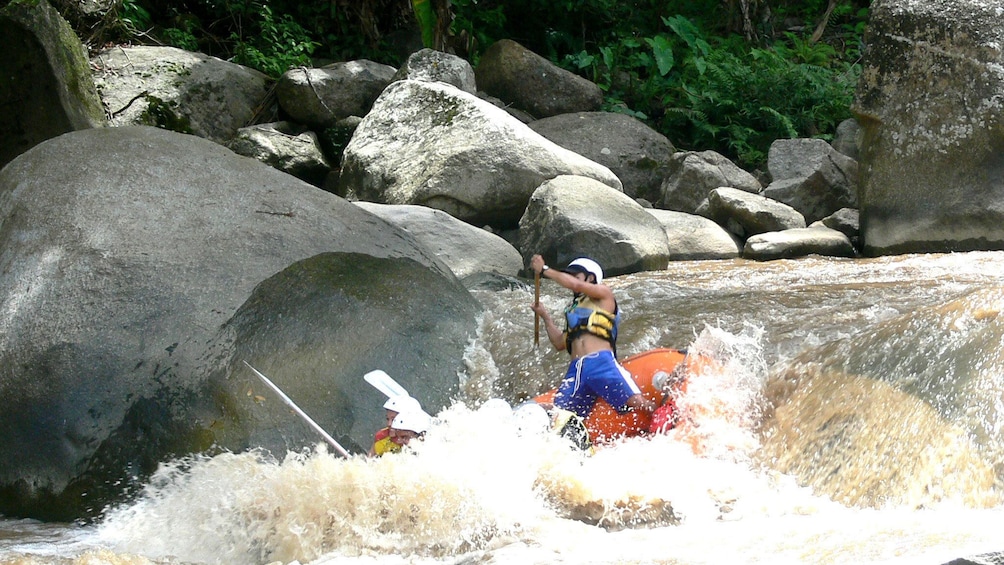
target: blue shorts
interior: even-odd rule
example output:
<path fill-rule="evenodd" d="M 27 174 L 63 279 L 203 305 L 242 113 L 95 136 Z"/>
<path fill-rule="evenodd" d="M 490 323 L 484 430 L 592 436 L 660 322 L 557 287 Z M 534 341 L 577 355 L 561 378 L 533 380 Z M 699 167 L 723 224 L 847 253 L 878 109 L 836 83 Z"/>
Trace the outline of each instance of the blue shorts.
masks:
<path fill-rule="evenodd" d="M 572 361 L 555 395 L 554 402 L 557 407 L 572 411 L 585 419 L 591 412 L 599 396 L 620 412 L 625 412 L 627 399 L 636 394 L 640 394 L 640 390 L 628 372 L 616 360 L 611 350 L 601 350 Z"/>

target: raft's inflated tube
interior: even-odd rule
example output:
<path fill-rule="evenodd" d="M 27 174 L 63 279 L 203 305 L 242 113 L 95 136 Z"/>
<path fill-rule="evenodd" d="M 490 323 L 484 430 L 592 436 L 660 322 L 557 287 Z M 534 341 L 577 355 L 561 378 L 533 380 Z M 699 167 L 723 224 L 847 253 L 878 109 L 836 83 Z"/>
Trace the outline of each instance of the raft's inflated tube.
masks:
<path fill-rule="evenodd" d="M 665 380 L 683 363 L 684 375 L 700 374 L 702 365 L 712 362 L 704 356 L 688 356 L 684 351 L 666 348 L 659 348 L 636 354 L 620 361 L 621 365 L 629 371 L 644 396 L 657 404 L 662 404 L 663 396 L 660 388 Z M 651 418 L 649 413 L 632 411 L 621 415 L 602 398 L 597 401 L 591 414 L 584 420 L 593 442 L 601 443 L 622 437 L 632 437 L 648 432 Z M 535 398 L 537 402 L 553 403 L 556 388 Z M 685 389 L 686 381 L 680 386 Z"/>

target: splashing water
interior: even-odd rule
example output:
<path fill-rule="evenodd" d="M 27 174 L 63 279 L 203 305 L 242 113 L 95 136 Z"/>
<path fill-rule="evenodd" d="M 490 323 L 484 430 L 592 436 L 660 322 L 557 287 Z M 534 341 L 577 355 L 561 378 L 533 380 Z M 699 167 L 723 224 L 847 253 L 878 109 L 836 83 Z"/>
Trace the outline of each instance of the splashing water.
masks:
<path fill-rule="evenodd" d="M 747 324 L 742 333 L 734 335 L 718 327 L 706 326 L 687 350 L 689 354 L 706 356 L 716 361 L 715 365 L 706 365 L 701 374 L 690 376 L 684 396 L 676 401 L 684 419 L 693 424 L 672 430 L 671 435 L 678 440 L 689 442 L 695 451 L 709 457 L 738 462 L 748 461 L 750 456 L 760 445 L 755 433 L 755 426 L 759 419 L 760 396 L 767 373 L 767 367 L 762 354 L 762 328 Z"/>
<path fill-rule="evenodd" d="M 596 524 L 608 531 L 737 520 L 748 514 L 785 515 L 828 504 L 775 473 L 761 474 L 742 464 L 756 446 L 752 415 L 764 375 L 756 327 L 739 336 L 709 326 L 696 338 L 691 351 L 721 359 L 721 370 L 696 376 L 680 406 L 692 416 L 696 433 L 626 439 L 596 448 L 592 455 L 578 451 L 553 433 L 522 434 L 507 403 L 488 402 L 476 411 L 459 402 L 441 413 L 426 438 L 396 457 L 339 459 L 320 447 L 313 453 L 290 454 L 278 462 L 261 453 L 227 454 L 172 463 L 159 470 L 140 500 L 110 513 L 101 528 L 101 541 L 128 552 L 195 562 L 323 562 L 331 557 L 405 555 L 434 560 L 520 544 L 532 545 L 553 534 L 556 523 Z M 780 490 L 788 492 L 786 509 L 774 501 Z M 696 437 L 704 448 L 699 456 L 693 450 Z"/>
<path fill-rule="evenodd" d="M 1001 290 L 1004 286 L 1004 252 L 847 261 L 812 259 L 754 264 L 740 261 L 673 264 L 665 271 L 610 279 L 626 312 L 621 335 L 623 357 L 654 347 L 679 347 L 716 359 L 718 368 L 693 376 L 679 405 L 692 424 L 657 437 L 620 440 L 584 455 L 554 435 L 522 433 L 507 407 L 485 400 L 499 396 L 514 404 L 557 385 L 568 355 L 532 346 L 531 290 L 474 293 L 487 306 L 478 334 L 467 349 L 461 399 L 439 414 L 426 438 L 396 457 L 341 459 L 320 446 L 312 452 L 273 455 L 257 452 L 191 458 L 163 465 L 138 499 L 111 511 L 97 526 L 63 526 L 0 520 L 0 562 L 4 565 L 240 563 L 361 564 L 576 564 L 867 563 L 939 565 L 963 556 L 1000 550 L 1001 504 L 973 504 L 951 493 L 994 495 L 1002 433 Z M 564 304 L 563 290 L 545 284 L 541 298 L 553 312 Z M 855 491 L 871 491 L 878 504 L 854 502 Z M 814 482 L 812 469 L 840 481 Z"/>

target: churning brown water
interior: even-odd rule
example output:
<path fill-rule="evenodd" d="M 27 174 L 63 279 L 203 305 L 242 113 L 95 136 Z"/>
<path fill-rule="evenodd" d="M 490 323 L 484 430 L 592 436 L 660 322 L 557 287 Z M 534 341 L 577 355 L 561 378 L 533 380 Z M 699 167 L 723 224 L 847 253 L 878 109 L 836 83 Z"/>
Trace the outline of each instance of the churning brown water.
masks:
<path fill-rule="evenodd" d="M 532 290 L 476 291 L 486 308 L 478 337 L 468 345 L 461 400 L 438 416 L 437 425 L 413 453 L 374 460 L 340 458 L 322 451 L 277 459 L 259 454 L 233 454 L 171 463 L 150 481 L 145 495 L 93 526 L 49 525 L 26 521 L 0 521 L 1 563 L 546 563 L 944 563 L 960 556 L 1004 549 L 999 532 L 1004 453 L 1004 253 L 990 252 L 855 260 L 808 259 L 762 263 L 736 261 L 675 263 L 666 271 L 611 278 L 625 316 L 619 345 L 622 357 L 654 347 L 684 347 L 716 356 L 723 369 L 693 380 L 682 406 L 699 425 L 692 432 L 622 442 L 587 456 L 567 449 L 555 437 L 521 434 L 508 409 L 485 400 L 498 396 L 514 404 L 555 384 L 568 360 L 561 354 L 533 345 Z M 542 300 L 555 312 L 568 299 L 563 290 L 545 283 Z"/>

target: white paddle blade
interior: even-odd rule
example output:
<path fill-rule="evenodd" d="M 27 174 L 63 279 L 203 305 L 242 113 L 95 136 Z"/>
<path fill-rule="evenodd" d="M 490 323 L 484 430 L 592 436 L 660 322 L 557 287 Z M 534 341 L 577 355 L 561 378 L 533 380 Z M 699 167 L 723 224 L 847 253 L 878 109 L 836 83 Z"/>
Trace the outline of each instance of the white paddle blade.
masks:
<path fill-rule="evenodd" d="M 381 370 L 375 370 L 364 374 L 364 380 L 380 391 L 388 397 L 403 395 L 408 395 L 407 389 L 405 389 L 385 372 Z"/>

